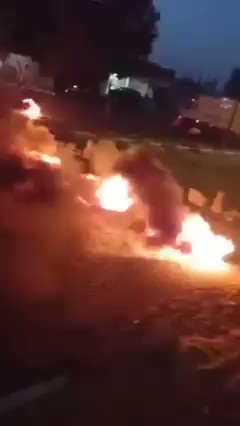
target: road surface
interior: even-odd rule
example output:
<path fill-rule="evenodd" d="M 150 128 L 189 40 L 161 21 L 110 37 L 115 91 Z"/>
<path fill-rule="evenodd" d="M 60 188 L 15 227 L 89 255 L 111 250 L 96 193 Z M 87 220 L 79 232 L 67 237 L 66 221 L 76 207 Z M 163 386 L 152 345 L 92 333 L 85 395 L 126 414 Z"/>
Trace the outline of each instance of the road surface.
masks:
<path fill-rule="evenodd" d="M 239 311 L 240 301 L 239 272 L 234 270 L 228 276 L 201 276 L 184 271 L 179 266 L 140 257 L 134 250 L 136 235 L 128 229 L 130 218 L 92 212 L 84 208 L 68 193 L 49 203 L 26 203 L 18 201 L 12 193 L 2 192 L 0 198 L 0 259 L 1 281 L 0 326 L 2 397 L 18 387 L 48 376 L 60 375 L 68 378 L 67 384 L 54 392 L 2 414 L 2 425 L 13 425 L 20 419 L 26 424 L 105 424 L 129 424 L 137 421 L 142 425 L 164 421 L 168 424 L 176 424 L 181 420 L 188 424 L 212 424 L 233 424 L 239 417 L 240 316 Z"/>

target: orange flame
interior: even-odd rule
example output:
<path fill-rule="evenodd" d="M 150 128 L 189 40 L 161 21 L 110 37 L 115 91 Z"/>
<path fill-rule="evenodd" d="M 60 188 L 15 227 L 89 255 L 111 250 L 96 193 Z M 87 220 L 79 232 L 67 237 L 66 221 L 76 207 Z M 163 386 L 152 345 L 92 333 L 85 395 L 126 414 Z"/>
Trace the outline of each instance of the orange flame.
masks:
<path fill-rule="evenodd" d="M 120 175 L 115 175 L 111 177 L 103 180 L 96 194 L 102 208 L 106 210 L 117 212 L 126 212 L 130 208 L 133 203 L 133 199 L 130 196 L 130 189 L 128 180 L 124 178 Z"/>
<path fill-rule="evenodd" d="M 156 252 L 158 258 L 184 264 L 187 266 L 200 271 L 215 272 L 222 271 L 227 269 L 227 265 L 224 261 L 224 258 L 235 251 L 234 243 L 223 236 L 214 234 L 211 229 L 209 224 L 198 214 L 193 214 L 186 217 L 183 223 L 182 231 L 177 240 L 177 244 L 185 243 L 189 243 L 191 250 L 191 254 L 184 254 L 179 250 L 170 247 L 166 247 Z"/>
<path fill-rule="evenodd" d="M 41 109 L 39 105 L 32 99 L 24 99 L 23 102 L 23 104 L 27 106 L 27 109 L 23 110 L 22 113 L 30 119 L 33 120 L 39 119 L 41 116 Z"/>
<path fill-rule="evenodd" d="M 55 156 L 53 156 L 36 151 L 32 151 L 28 152 L 27 156 L 32 159 L 38 161 L 42 161 L 52 166 L 59 166 L 61 165 L 61 161 L 59 157 Z"/>
<path fill-rule="evenodd" d="M 234 252 L 235 248 L 233 242 L 223 236 L 214 234 L 209 225 L 199 214 L 191 214 L 186 216 L 183 222 L 182 230 L 177 239 L 177 246 L 185 245 L 189 246 L 190 250 L 188 254 L 184 253 L 179 249 L 168 246 L 161 249 L 152 251 L 148 250 L 144 250 L 145 255 L 150 255 L 157 258 L 182 264 L 191 269 L 204 272 L 220 272 L 226 270 L 228 265 L 223 259 L 228 255 Z M 130 186 L 128 180 L 119 175 L 116 175 L 103 180 L 96 194 L 102 208 L 109 211 L 124 212 L 128 210 L 134 202 L 130 195 Z M 157 231 L 148 228 L 148 235 L 154 236 Z"/>

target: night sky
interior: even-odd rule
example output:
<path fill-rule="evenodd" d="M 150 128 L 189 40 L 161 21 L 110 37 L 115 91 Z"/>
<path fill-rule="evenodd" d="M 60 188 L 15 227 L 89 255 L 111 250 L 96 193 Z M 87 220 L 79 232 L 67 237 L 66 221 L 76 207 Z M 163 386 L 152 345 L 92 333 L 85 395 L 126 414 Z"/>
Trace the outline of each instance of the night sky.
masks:
<path fill-rule="evenodd" d="M 153 56 L 154 60 L 164 66 L 176 69 L 179 75 L 186 75 L 195 77 L 210 78 L 216 77 L 222 82 L 228 77 L 233 67 L 240 66 L 240 0 L 155 0 L 155 4 L 161 10 L 160 33 L 159 39 L 155 44 Z"/>

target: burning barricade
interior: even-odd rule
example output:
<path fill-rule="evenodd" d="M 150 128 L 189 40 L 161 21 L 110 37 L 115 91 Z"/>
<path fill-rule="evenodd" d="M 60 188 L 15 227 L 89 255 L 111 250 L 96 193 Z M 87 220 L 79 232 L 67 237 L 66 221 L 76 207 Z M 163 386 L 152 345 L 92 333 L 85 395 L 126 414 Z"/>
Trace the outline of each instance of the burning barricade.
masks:
<path fill-rule="evenodd" d="M 40 116 L 41 112 L 40 108 L 31 98 L 24 101 L 28 105 L 26 110 L 18 111 L 14 111 L 10 117 L 10 121 L 5 123 L 9 129 L 5 136 L 6 142 L 0 151 L 0 191 L 12 190 L 15 195 L 18 199 L 39 199 L 46 198 L 50 199 L 57 194 L 62 186 L 61 167 L 61 159 L 56 154 L 56 142 L 53 137 L 45 127 L 41 126 L 35 126 L 32 120 L 34 120 Z"/>

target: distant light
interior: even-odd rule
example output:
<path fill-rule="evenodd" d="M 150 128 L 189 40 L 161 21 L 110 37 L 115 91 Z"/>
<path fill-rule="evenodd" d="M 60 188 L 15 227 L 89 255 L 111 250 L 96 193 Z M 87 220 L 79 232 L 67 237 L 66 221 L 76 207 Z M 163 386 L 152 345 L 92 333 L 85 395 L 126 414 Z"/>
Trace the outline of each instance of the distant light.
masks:
<path fill-rule="evenodd" d="M 181 114 L 180 116 L 179 114 L 178 119 L 181 120 L 182 118 Z"/>
<path fill-rule="evenodd" d="M 78 89 L 78 85 L 73 85 L 73 89 Z"/>
<path fill-rule="evenodd" d="M 192 98 L 192 102 L 195 102 L 197 100 L 194 98 Z"/>
<path fill-rule="evenodd" d="M 64 92 L 67 93 L 68 93 L 69 90 L 67 89 L 66 88 Z"/>
<path fill-rule="evenodd" d="M 199 123 L 200 121 L 201 120 L 196 120 L 196 123 Z"/>

